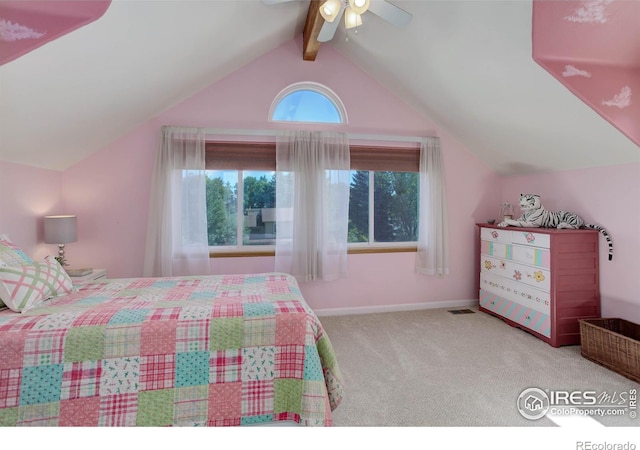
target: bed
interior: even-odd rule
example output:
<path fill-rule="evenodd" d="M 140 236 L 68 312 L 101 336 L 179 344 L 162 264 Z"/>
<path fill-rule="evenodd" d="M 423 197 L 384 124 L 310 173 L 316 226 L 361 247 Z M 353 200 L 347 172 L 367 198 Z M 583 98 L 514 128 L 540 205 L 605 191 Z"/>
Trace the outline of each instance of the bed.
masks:
<path fill-rule="evenodd" d="M 5 308 L 0 311 L 0 426 L 237 426 L 274 423 L 293 423 L 308 426 L 332 426 L 332 412 L 342 401 L 343 381 L 331 343 L 318 318 L 306 303 L 294 278 L 284 273 L 263 273 L 259 274 L 101 280 L 60 293 L 20 312 Z M 0 273 L 8 271 L 6 263 Z"/>

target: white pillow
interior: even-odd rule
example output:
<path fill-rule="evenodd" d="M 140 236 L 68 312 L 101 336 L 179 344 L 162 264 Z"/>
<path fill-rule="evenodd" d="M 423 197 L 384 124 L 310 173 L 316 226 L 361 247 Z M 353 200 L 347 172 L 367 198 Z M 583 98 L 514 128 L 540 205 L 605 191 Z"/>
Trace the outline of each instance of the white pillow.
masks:
<path fill-rule="evenodd" d="M 14 245 L 7 234 L 0 234 L 0 267 L 29 264 L 33 262 L 21 249 Z M 4 308 L 5 306 L 1 298 L 0 299 L 0 308 Z"/>
<path fill-rule="evenodd" d="M 16 312 L 24 312 L 43 302 L 48 299 L 69 293 L 74 290 L 73 284 L 67 273 L 54 258 L 47 257 L 41 262 L 36 262 L 19 266 L 0 267 L 0 299 L 12 310 Z"/>

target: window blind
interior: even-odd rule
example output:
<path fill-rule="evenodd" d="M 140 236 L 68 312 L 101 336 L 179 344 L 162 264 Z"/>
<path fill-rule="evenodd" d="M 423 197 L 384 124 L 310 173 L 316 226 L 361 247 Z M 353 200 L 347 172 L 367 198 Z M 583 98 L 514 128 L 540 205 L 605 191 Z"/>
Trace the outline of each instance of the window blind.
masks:
<path fill-rule="evenodd" d="M 206 170 L 260 170 L 271 171 L 276 169 L 276 144 L 272 142 L 206 142 Z M 417 148 L 359 145 L 350 145 L 351 170 L 410 172 L 419 172 L 420 149 Z"/>

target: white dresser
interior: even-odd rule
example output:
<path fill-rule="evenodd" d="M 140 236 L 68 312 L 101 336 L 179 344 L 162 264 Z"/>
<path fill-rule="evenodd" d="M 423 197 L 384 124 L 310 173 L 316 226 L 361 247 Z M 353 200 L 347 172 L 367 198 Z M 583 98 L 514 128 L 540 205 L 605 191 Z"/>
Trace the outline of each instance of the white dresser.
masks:
<path fill-rule="evenodd" d="M 553 346 L 580 344 L 580 332 L 578 319 L 600 317 L 599 281 L 598 276 L 598 232 L 594 230 L 565 230 L 534 228 L 499 227 L 487 224 L 478 224 L 479 270 L 479 310 L 500 317 L 511 325 L 527 331 Z"/>

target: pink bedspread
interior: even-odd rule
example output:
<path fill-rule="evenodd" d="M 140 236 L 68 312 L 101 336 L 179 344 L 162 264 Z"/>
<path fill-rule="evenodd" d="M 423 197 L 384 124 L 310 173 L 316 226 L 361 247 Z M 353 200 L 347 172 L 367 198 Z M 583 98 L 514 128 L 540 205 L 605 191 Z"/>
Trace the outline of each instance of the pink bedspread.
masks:
<path fill-rule="evenodd" d="M 305 302 L 294 278 L 285 274 L 268 274 L 106 280 L 86 285 L 77 292 L 51 300 L 23 314 L 0 310 L 0 426 L 231 426 L 291 420 L 304 425 L 328 426 L 332 424 L 331 412 L 342 400 L 342 379 L 332 346 L 319 320 Z"/>

